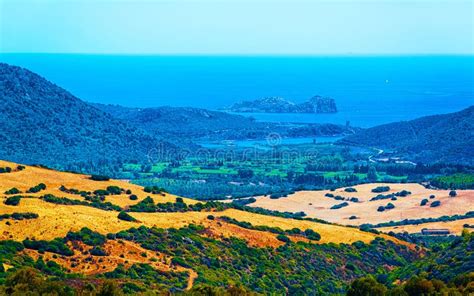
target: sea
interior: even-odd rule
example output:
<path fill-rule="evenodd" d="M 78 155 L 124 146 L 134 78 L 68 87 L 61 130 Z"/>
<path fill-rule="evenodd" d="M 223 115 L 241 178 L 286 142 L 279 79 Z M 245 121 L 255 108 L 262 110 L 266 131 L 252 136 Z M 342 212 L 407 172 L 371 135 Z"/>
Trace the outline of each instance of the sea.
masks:
<path fill-rule="evenodd" d="M 0 54 L 0 61 L 27 68 L 41 75 L 85 101 L 134 107 L 187 106 L 218 110 L 239 101 L 272 96 L 281 97 L 296 102 L 303 102 L 315 95 L 327 96 L 335 99 L 339 112 L 334 114 L 243 114 L 261 121 L 347 124 L 365 128 L 390 122 L 414 119 L 422 116 L 455 112 L 474 104 L 474 56 L 190 56 L 122 55 L 58 54 Z"/>

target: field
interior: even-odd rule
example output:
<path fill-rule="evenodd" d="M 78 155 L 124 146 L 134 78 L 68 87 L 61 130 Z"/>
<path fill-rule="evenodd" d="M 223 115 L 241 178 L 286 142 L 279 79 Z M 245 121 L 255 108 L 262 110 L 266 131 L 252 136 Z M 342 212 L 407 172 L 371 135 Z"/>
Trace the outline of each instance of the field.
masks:
<path fill-rule="evenodd" d="M 442 222 L 435 222 L 425 223 L 414 225 L 407 225 L 399 226 L 385 227 L 377 228 L 377 230 L 384 232 L 388 232 L 392 231 L 396 233 L 406 232 L 411 233 L 420 233 L 423 228 L 436 229 L 447 229 L 453 234 L 460 235 L 465 228 L 470 231 L 474 231 L 474 228 L 468 228 L 464 227 L 465 224 L 470 225 L 474 225 L 474 218 L 470 218 L 468 219 L 462 219 L 454 221 Z"/>
<path fill-rule="evenodd" d="M 449 197 L 449 190 L 437 190 L 427 189 L 419 184 L 413 183 L 399 184 L 377 183 L 370 183 L 352 187 L 358 192 L 346 192 L 343 187 L 332 191 L 328 190 L 314 191 L 302 191 L 277 199 L 273 199 L 268 196 L 258 197 L 255 203 L 249 204 L 252 206 L 281 211 L 299 212 L 303 211 L 310 217 L 318 218 L 328 221 L 345 225 L 375 224 L 392 221 L 399 221 L 407 219 L 434 218 L 449 215 L 463 214 L 474 210 L 474 190 L 457 190 L 457 197 Z M 403 189 L 412 193 L 404 197 L 398 196 L 396 200 L 386 199 L 370 201 L 370 199 L 380 194 L 387 194 L 401 192 Z M 330 209 L 335 205 L 341 204 L 345 201 L 326 196 L 326 194 L 343 197 L 348 205 L 338 209 Z M 390 191 L 375 194 L 372 189 L 380 186 L 390 186 Z M 388 203 L 393 204 L 395 208 L 378 211 L 379 206 L 386 207 Z M 435 201 L 439 201 L 440 205 L 436 207 L 429 206 Z M 429 202 L 424 206 L 419 205 L 424 198 Z M 347 201 L 352 197 L 358 198 L 357 202 Z M 435 198 L 429 198 L 432 194 Z"/>
<path fill-rule="evenodd" d="M 103 189 L 111 185 L 129 189 L 138 196 L 138 200 L 132 201 L 124 194 L 120 195 L 106 196 L 106 201 L 125 207 L 138 203 L 150 194 L 143 191 L 143 188 L 123 181 L 112 180 L 103 182 L 89 180 L 89 176 L 83 175 L 59 172 L 42 168 L 27 166 L 25 170 L 0 175 L 0 193 L 15 187 L 24 192 L 27 189 L 40 183 L 46 184 L 46 190 L 31 194 L 25 194 L 31 198 L 22 198 L 18 206 L 0 204 L 0 213 L 5 214 L 11 214 L 17 212 L 31 212 L 40 215 L 35 219 L 15 220 L 8 225 L 4 223 L 0 224 L 0 238 L 6 239 L 22 240 L 26 238 L 44 239 L 49 240 L 66 235 L 70 231 L 77 231 L 83 227 L 87 227 L 103 234 L 111 233 L 143 225 L 150 227 L 168 228 L 172 227 L 177 228 L 192 224 L 200 224 L 209 226 L 213 222 L 213 231 L 227 235 L 234 234 L 238 236 L 238 232 L 231 232 L 206 217 L 211 214 L 217 217 L 225 216 L 257 225 L 265 225 L 270 227 L 312 229 L 321 234 L 321 242 L 348 243 L 359 241 L 369 242 L 374 239 L 376 235 L 356 229 L 334 225 L 263 215 L 232 209 L 227 209 L 223 211 L 215 211 L 155 213 L 129 213 L 140 222 L 129 222 L 118 219 L 116 211 L 108 211 L 84 205 L 63 205 L 46 202 L 38 197 L 50 193 L 61 197 L 65 196 L 74 199 L 80 199 L 80 196 L 63 192 L 58 189 L 61 185 L 71 188 L 79 188 L 85 190 Z M 157 202 L 174 202 L 177 197 L 166 193 L 165 196 L 153 195 Z M 197 201 L 184 198 L 185 203 L 193 204 Z M 17 166 L 14 164 L 1 162 L 0 166 Z"/>

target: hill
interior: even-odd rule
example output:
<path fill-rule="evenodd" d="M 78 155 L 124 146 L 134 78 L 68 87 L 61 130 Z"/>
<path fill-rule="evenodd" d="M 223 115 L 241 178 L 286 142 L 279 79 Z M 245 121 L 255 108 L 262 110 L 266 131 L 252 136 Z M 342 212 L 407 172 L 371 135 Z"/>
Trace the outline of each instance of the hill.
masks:
<path fill-rule="evenodd" d="M 305 212 L 308 216 L 346 225 L 351 225 L 376 224 L 393 221 L 402 221 L 406 219 L 440 218 L 444 216 L 463 215 L 474 210 L 474 206 L 471 201 L 474 196 L 474 190 L 457 190 L 457 197 L 449 197 L 449 190 L 441 190 L 427 189 L 420 184 L 410 183 L 395 184 L 391 183 L 369 183 L 350 187 L 356 191 L 339 188 L 334 190 L 306 191 L 300 191 L 278 199 L 273 199 L 269 196 L 255 198 L 258 200 L 249 206 L 261 207 L 271 210 L 283 210 L 291 212 Z M 372 192 L 377 188 L 388 187 L 387 191 L 381 192 Z M 460 234 L 462 227 L 454 229 L 456 234 Z M 426 204 L 422 206 L 422 200 L 426 200 Z M 338 209 L 336 206 L 346 203 Z M 394 206 L 387 207 L 388 203 Z M 435 206 L 436 201 L 439 205 Z"/>
<path fill-rule="evenodd" d="M 310 137 L 343 135 L 352 134 L 358 128 L 353 128 L 332 124 L 305 124 L 260 122 L 250 117 L 197 108 L 179 107 L 131 108 L 115 105 L 91 104 L 95 107 L 121 120 L 153 134 L 167 139 L 171 141 L 179 142 L 184 140 L 193 141 L 205 139 L 218 140 L 264 139 L 270 134 L 277 133 L 283 137 Z"/>
<path fill-rule="evenodd" d="M 339 141 L 339 144 L 362 145 L 387 150 L 391 150 L 395 156 L 400 156 L 413 161 L 426 163 L 429 162 L 441 162 L 474 165 L 474 151 L 472 147 L 474 144 L 474 105 L 459 112 L 441 115 L 429 116 L 409 121 L 399 122 L 382 125 L 364 130 L 354 135 L 350 135 Z"/>
<path fill-rule="evenodd" d="M 56 283 L 70 286 L 80 290 L 87 286 L 100 286 L 106 278 L 120 285 L 121 289 L 134 293 L 151 289 L 175 292 L 201 285 L 220 287 L 241 286 L 260 293 L 309 293 L 316 290 L 324 294 L 341 294 L 350 281 L 364 274 L 386 272 L 397 266 L 402 266 L 419 257 L 412 245 L 390 236 L 362 231 L 358 229 L 311 220 L 297 219 L 286 214 L 243 208 L 217 203 L 202 203 L 168 194 L 157 188 L 143 188 L 123 181 L 111 180 L 97 181 L 86 175 L 59 172 L 43 168 L 0 161 L 0 167 L 10 167 L 0 178 L 0 191 L 4 199 L 0 206 L 1 217 L 0 230 L 0 264 L 7 272 L 0 273 L 0 283 L 13 290 L 17 282 L 8 280 L 19 272 L 29 272 L 32 279 L 38 271 L 44 276 L 53 276 Z M 22 289 L 29 287 L 28 281 Z M 34 268 L 28 271 L 25 267 Z"/>
<path fill-rule="evenodd" d="M 68 163 L 89 162 L 93 163 L 106 162 L 117 162 L 121 160 L 141 160 L 146 161 L 147 153 L 152 149 L 159 147 L 166 151 L 174 149 L 173 145 L 162 142 L 144 131 L 120 121 L 80 100 L 65 90 L 57 86 L 36 74 L 22 68 L 1 63 L 0 68 L 0 157 L 19 162 L 32 164 L 33 163 L 63 167 Z"/>
<path fill-rule="evenodd" d="M 306 102 L 298 104 L 292 102 L 282 98 L 276 97 L 268 97 L 252 101 L 244 101 L 236 103 L 225 110 L 233 112 L 246 113 L 337 113 L 337 108 L 334 99 L 320 96 L 314 96 Z"/>

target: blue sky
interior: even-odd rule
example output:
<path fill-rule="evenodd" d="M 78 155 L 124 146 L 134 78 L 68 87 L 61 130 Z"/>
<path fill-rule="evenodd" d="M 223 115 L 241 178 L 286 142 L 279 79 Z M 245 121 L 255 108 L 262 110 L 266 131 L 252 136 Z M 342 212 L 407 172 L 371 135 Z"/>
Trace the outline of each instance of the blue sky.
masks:
<path fill-rule="evenodd" d="M 220 0 L 191 0 L 179 1 L 149 0 L 135 1 L 101 0 L 0 0 L 0 52 L 96 53 L 145 54 L 213 54 L 314 55 L 382 54 L 474 54 L 473 19 L 473 1 L 449 0 L 394 1 L 390 0 L 366 1 L 322 1 Z"/>

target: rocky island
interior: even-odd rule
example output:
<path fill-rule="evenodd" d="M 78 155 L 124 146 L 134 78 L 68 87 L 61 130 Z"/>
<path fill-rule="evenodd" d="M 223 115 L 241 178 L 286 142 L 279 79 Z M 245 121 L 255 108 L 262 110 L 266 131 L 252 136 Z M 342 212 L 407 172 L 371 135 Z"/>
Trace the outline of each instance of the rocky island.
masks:
<path fill-rule="evenodd" d="M 295 103 L 279 97 L 268 97 L 252 101 L 244 101 L 234 104 L 228 108 L 224 109 L 226 111 L 242 113 L 337 113 L 337 108 L 334 99 L 328 97 L 314 96 L 307 101 L 302 103 Z"/>

